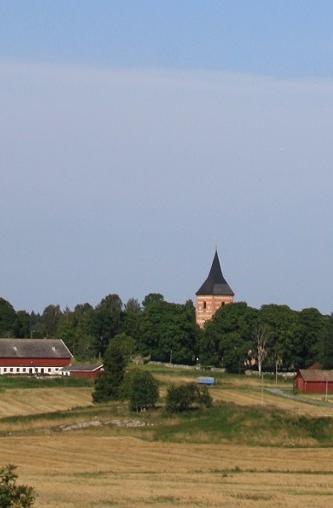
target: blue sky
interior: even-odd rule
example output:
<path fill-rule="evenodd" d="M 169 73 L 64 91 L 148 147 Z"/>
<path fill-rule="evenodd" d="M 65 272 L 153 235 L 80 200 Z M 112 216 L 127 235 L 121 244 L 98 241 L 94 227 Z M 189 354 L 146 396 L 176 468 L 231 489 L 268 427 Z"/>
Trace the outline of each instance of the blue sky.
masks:
<path fill-rule="evenodd" d="M 333 68 L 333 36 L 331 25 L 333 14 L 333 3 L 328 0 L 208 0 L 171 0 L 165 1 L 147 0 L 133 1 L 91 0 L 30 0 L 26 2 L 19 0 L 0 0 L 0 54 L 3 59 L 14 59 L 55 63 L 76 63 L 100 66 L 194 69 L 205 69 L 253 73 L 283 77 L 294 76 L 331 76 Z"/>
<path fill-rule="evenodd" d="M 324 312 L 332 312 L 332 210 L 333 110 L 332 3 L 327 1 L 180 1 L 156 2 L 69 1 L 0 1 L 0 293 L 18 308 L 42 310 L 49 302 L 72 306 L 83 301 L 97 302 L 107 293 L 118 292 L 124 301 L 131 296 L 141 299 L 150 291 L 162 292 L 169 300 L 182 301 L 193 296 L 207 274 L 217 244 L 223 270 L 238 299 L 257 306 L 267 303 L 285 303 L 295 308 L 315 306 Z"/>

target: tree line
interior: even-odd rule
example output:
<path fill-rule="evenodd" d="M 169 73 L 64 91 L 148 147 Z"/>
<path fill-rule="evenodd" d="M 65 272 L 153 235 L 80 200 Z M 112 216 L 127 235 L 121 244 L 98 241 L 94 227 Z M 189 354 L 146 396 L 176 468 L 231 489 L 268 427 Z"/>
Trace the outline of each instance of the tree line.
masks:
<path fill-rule="evenodd" d="M 103 298 L 95 307 L 88 303 L 80 304 L 73 309 L 66 308 L 62 310 L 59 305 L 48 305 L 42 313 L 16 311 L 8 301 L 0 297 L 0 337 L 62 338 L 76 358 L 83 361 L 103 357 L 107 348 L 112 341 L 119 341 L 125 345 L 128 356 L 139 355 L 158 361 L 193 365 L 197 363 L 208 366 L 222 366 L 231 372 L 239 372 L 252 367 L 267 370 L 288 370 L 307 367 L 317 361 L 325 368 L 333 368 L 333 315 L 322 315 L 315 307 L 296 311 L 285 305 L 264 305 L 258 310 L 242 302 L 221 307 L 202 330 L 197 326 L 195 320 L 195 309 L 191 300 L 181 304 L 167 302 L 161 294 L 148 294 L 141 303 L 133 297 L 124 304 L 118 294 L 111 294 Z"/>

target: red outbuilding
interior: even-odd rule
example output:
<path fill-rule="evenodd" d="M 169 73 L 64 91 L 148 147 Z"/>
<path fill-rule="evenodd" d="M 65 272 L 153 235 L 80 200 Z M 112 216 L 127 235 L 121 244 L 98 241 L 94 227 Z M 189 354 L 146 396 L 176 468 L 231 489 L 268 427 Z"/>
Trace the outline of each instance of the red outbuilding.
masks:
<path fill-rule="evenodd" d="M 323 393 L 321 394 L 333 393 L 333 370 L 325 370 L 309 368 L 310 369 L 300 369 L 297 373 L 294 379 L 294 388 L 298 391 L 305 393 Z"/>
<path fill-rule="evenodd" d="M 96 379 L 103 371 L 103 364 L 87 365 L 89 364 L 76 364 L 74 365 L 70 365 L 61 369 L 61 374 L 64 376 L 68 376 L 76 378 L 85 378 Z"/>
<path fill-rule="evenodd" d="M 36 374 L 40 375 L 59 375 L 62 368 L 70 364 L 73 356 L 65 344 L 61 339 L 16 339 L 0 338 L 0 375 L 17 375 L 21 374 L 26 375 Z"/>

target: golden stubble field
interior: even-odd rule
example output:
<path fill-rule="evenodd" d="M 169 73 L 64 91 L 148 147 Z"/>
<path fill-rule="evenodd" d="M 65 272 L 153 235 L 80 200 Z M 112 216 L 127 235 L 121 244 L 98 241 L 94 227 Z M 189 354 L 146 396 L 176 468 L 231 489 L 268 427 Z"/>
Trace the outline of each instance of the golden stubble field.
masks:
<path fill-rule="evenodd" d="M 91 388 L 74 387 L 76 388 L 63 387 L 59 388 L 10 389 L 0 393 L 0 419 L 5 417 L 12 416 L 35 414 L 65 410 L 79 406 L 84 406 L 91 403 Z"/>
<path fill-rule="evenodd" d="M 24 437 L 8 437 L 0 439 L 1 462 L 12 462 L 19 466 L 20 480 L 37 487 L 39 495 L 36 506 L 53 508 L 106 507 L 114 506 L 125 507 L 161 506 L 165 508 L 177 506 L 190 507 L 200 507 L 295 508 L 327 508 L 333 505 L 333 455 L 331 449 L 295 449 L 257 448 L 223 445 L 178 444 L 147 442 L 131 437 L 107 436 L 104 431 L 76 432 L 59 435 Z"/>
<path fill-rule="evenodd" d="M 1 464 L 12 463 L 18 466 L 19 481 L 34 486 L 38 493 L 36 508 L 54 508 L 155 507 L 167 507 L 280 508 L 333 508 L 333 450 L 329 448 L 299 448 L 253 447 L 219 443 L 212 444 L 159 442 L 151 440 L 152 434 L 142 432 L 138 429 L 115 428 L 114 424 L 81 430 L 60 431 L 53 428 L 60 424 L 76 422 L 87 415 L 53 420 L 46 413 L 41 420 L 1 420 L 9 416 L 39 414 L 91 405 L 91 388 L 58 388 L 12 389 L 0 392 L 0 448 Z M 296 413 L 314 416 L 333 415 L 332 408 L 313 406 L 262 393 L 260 383 L 256 380 L 227 377 L 212 391 L 215 401 L 231 401 L 237 404 L 254 406 L 263 404 Z M 173 376 L 166 374 L 157 374 L 163 384 L 161 393 L 165 393 L 166 383 L 192 380 L 185 375 Z"/>

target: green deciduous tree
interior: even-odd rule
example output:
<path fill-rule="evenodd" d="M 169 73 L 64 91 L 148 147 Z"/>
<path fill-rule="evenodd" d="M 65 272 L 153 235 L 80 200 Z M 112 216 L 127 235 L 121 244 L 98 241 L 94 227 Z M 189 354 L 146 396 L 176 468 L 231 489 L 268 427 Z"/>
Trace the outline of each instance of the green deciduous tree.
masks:
<path fill-rule="evenodd" d="M 41 320 L 41 317 L 39 313 L 31 312 L 30 317 L 30 335 L 28 335 L 32 338 L 41 338 L 45 337 L 45 336 Z"/>
<path fill-rule="evenodd" d="M 154 407 L 159 397 L 159 393 L 158 382 L 154 378 L 151 373 L 146 371 L 140 370 L 135 370 L 131 375 L 128 389 L 129 407 L 132 411 L 140 411 L 144 409 L 148 409 Z"/>
<path fill-rule="evenodd" d="M 80 360 L 88 360 L 94 356 L 94 343 L 95 339 L 93 333 L 93 326 L 94 308 L 88 303 L 76 305 L 73 311 L 67 309 L 63 312 L 58 325 L 58 329 L 57 333 L 59 338 L 63 339 L 64 341 L 76 358 Z"/>
<path fill-rule="evenodd" d="M 278 361 L 284 369 L 293 369 L 298 368 L 302 360 L 301 354 L 302 342 L 302 334 L 299 317 L 298 313 L 290 308 L 286 305 L 271 305 L 263 305 L 260 311 L 260 321 L 268 325 L 270 329 L 270 337 L 268 346 L 269 354 L 267 358 L 267 362 L 272 368 Z"/>
<path fill-rule="evenodd" d="M 299 312 L 299 318 L 301 330 L 301 338 L 299 350 L 300 363 L 299 367 L 307 368 L 317 360 L 318 360 L 319 349 L 329 326 L 329 317 L 322 315 L 316 308 L 306 308 Z"/>
<path fill-rule="evenodd" d="M 248 366 L 249 356 L 249 352 L 253 350 L 254 347 L 253 342 L 251 339 L 251 335 L 247 338 L 242 337 L 237 331 L 235 332 L 230 332 L 225 335 L 220 346 L 220 349 L 222 353 L 222 365 L 226 368 L 228 372 L 235 373 L 243 373 Z"/>
<path fill-rule="evenodd" d="M 128 300 L 125 306 L 124 319 L 123 326 L 123 330 L 125 334 L 131 337 L 137 342 L 139 341 L 141 335 L 142 327 L 142 310 L 138 300 L 132 298 Z"/>
<path fill-rule="evenodd" d="M 16 313 L 12 305 L 8 301 L 3 298 L 0 298 L 0 337 L 15 337 L 15 329 L 17 324 L 17 320 Z"/>
<path fill-rule="evenodd" d="M 61 318 L 62 313 L 59 305 L 48 305 L 44 310 L 41 316 L 41 322 L 44 338 L 56 338 L 57 334 L 58 325 Z"/>
<path fill-rule="evenodd" d="M 121 329 L 123 317 L 122 302 L 120 298 L 117 294 L 110 294 L 101 300 L 101 302 L 96 306 L 93 318 L 93 331 L 95 338 L 95 353 L 100 356 L 103 356 L 111 338 L 122 331 Z"/>
<path fill-rule="evenodd" d="M 117 347 L 122 351 L 126 361 L 126 363 L 129 363 L 136 349 L 136 344 L 134 339 L 124 333 L 119 333 L 121 334 L 118 334 L 113 338 L 111 340 L 112 345 Z"/>
<path fill-rule="evenodd" d="M 197 351 L 197 347 L 198 329 L 195 323 L 195 311 L 192 302 L 188 301 L 183 305 L 166 302 L 161 295 L 148 295 L 144 301 L 144 309 L 142 317 L 142 332 L 140 337 L 139 346 L 140 352 L 145 355 L 150 354 L 153 360 L 168 361 L 175 363 L 185 363 L 189 364 L 194 363 Z"/>
<path fill-rule="evenodd" d="M 32 487 L 25 485 L 17 485 L 16 480 L 17 481 L 16 466 L 10 464 L 0 469 L 0 508 L 29 508 L 34 505 L 35 493 Z"/>
<path fill-rule="evenodd" d="M 18 311 L 16 314 L 15 335 L 16 337 L 21 338 L 27 338 L 31 336 L 31 318 L 28 312 L 24 311 Z"/>
<path fill-rule="evenodd" d="M 194 383 L 186 383 L 178 386 L 172 385 L 168 387 L 166 399 L 166 410 L 169 412 L 180 412 L 188 410 L 194 407 L 210 407 L 212 404 L 212 399 L 207 387 L 197 385 Z"/>
<path fill-rule="evenodd" d="M 323 369 L 333 369 L 333 316 L 330 316 L 327 321 L 327 325 L 325 331 L 322 335 L 319 342 L 318 347 L 319 351 L 318 354 L 318 358 Z"/>
<path fill-rule="evenodd" d="M 241 302 L 230 305 L 226 305 L 220 308 L 206 325 L 202 333 L 200 344 L 200 361 L 202 364 L 223 365 L 229 372 L 241 372 L 246 368 L 249 352 L 254 350 L 253 329 L 258 315 L 258 311 L 246 305 L 246 303 Z"/>
<path fill-rule="evenodd" d="M 142 303 L 144 309 L 147 309 L 150 305 L 155 304 L 153 305 L 158 304 L 164 301 L 164 298 L 162 294 L 158 293 L 148 293 L 150 294 L 146 295 Z"/>

